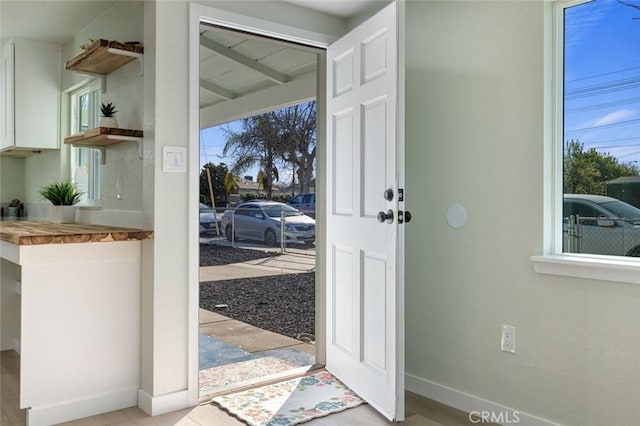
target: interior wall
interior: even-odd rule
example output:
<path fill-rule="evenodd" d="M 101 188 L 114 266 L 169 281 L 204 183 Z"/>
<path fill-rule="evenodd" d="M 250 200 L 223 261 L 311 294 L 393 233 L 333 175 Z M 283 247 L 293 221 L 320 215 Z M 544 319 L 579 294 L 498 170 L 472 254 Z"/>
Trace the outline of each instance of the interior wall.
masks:
<path fill-rule="evenodd" d="M 637 389 L 640 378 L 640 355 L 638 333 L 640 326 L 640 287 L 626 284 L 540 275 L 535 273 L 529 256 L 541 254 L 543 233 L 543 170 L 545 135 L 545 82 L 549 77 L 551 55 L 548 50 L 550 3 L 534 1 L 504 2 L 428 2 L 407 2 L 406 125 L 407 207 L 414 219 L 407 227 L 406 268 L 407 371 L 411 388 L 433 397 L 454 390 L 562 424 L 596 425 L 609 424 L 640 424 Z M 500 323 L 517 327 L 517 354 L 499 351 Z M 446 210 L 456 202 L 467 209 L 468 221 L 462 229 L 450 228 L 445 219 Z"/>
<path fill-rule="evenodd" d="M 12 199 L 17 198 L 24 201 L 24 163 L 25 159 L 19 158 L 0 157 L 0 203 L 4 206 L 9 203 Z"/>
<path fill-rule="evenodd" d="M 106 163 L 100 166 L 101 210 L 80 210 L 80 220 L 92 223 L 143 227 L 143 177 L 144 163 L 154 159 L 140 159 L 137 142 L 128 142 L 110 146 L 106 151 Z M 63 47 L 63 60 L 66 61 L 81 51 L 81 45 L 92 39 L 100 38 L 110 40 L 144 42 L 144 1 L 126 1 L 117 3 L 84 28 L 68 43 Z M 122 128 L 143 129 L 144 115 L 144 78 L 140 73 L 140 63 L 134 60 L 107 75 L 105 92 L 101 94 L 101 102 L 112 102 L 116 105 L 118 126 Z M 92 79 L 87 75 L 65 70 L 62 77 L 63 96 L 67 106 L 63 112 L 63 137 L 69 134 L 68 93 L 79 86 Z M 121 198 L 116 198 L 116 182 L 120 178 L 124 184 Z"/>

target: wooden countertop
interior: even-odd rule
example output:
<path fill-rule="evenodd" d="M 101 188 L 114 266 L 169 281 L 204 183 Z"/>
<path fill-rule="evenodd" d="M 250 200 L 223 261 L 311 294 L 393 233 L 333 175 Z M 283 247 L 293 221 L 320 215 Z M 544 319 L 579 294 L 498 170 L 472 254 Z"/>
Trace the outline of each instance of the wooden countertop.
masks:
<path fill-rule="evenodd" d="M 100 242 L 107 242 L 149 239 L 153 237 L 153 231 L 130 228 L 88 224 L 56 224 L 49 222 L 25 221 L 6 221 L 0 223 L 0 240 L 18 245 L 31 245 Z"/>

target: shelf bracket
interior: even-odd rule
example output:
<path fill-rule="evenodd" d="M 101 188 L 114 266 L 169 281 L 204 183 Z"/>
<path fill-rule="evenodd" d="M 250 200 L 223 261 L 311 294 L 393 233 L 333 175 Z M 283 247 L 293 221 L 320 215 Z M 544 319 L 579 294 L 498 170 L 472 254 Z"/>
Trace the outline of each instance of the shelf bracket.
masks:
<path fill-rule="evenodd" d="M 144 76 L 143 55 L 144 54 L 120 49 L 114 48 L 107 48 L 108 53 L 124 56 L 131 57 L 137 59 L 139 63 L 139 67 L 140 71 L 139 72 L 140 76 Z"/>

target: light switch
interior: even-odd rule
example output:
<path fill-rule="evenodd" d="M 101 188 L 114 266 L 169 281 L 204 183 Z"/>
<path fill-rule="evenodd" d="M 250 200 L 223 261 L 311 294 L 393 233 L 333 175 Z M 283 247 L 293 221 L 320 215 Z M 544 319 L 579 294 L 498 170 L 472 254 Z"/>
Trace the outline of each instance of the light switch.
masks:
<path fill-rule="evenodd" d="M 186 163 L 187 151 L 185 147 L 163 146 L 163 162 L 162 171 L 167 172 L 171 172 L 182 173 L 186 172 Z"/>

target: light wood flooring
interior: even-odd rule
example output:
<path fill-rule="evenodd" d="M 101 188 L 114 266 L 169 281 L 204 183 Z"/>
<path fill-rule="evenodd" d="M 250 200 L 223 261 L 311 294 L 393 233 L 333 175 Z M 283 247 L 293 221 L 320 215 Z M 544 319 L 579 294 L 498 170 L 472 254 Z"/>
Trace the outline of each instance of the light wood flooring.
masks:
<path fill-rule="evenodd" d="M 63 425 L 86 426 L 136 426 L 141 425 L 166 426 L 171 425 L 200 426 L 245 426 L 247 425 L 211 404 L 205 404 L 156 417 L 151 417 L 136 407 L 129 408 L 66 423 Z M 26 424 L 25 410 L 20 410 L 18 401 L 19 389 L 19 355 L 13 351 L 2 351 L 0 355 L 0 415 L 0 426 L 21 426 Z M 406 421 L 401 423 L 408 426 L 470 425 L 468 414 L 414 394 L 406 392 Z M 361 406 L 304 423 L 310 426 L 373 426 L 391 424 L 368 405 Z"/>

